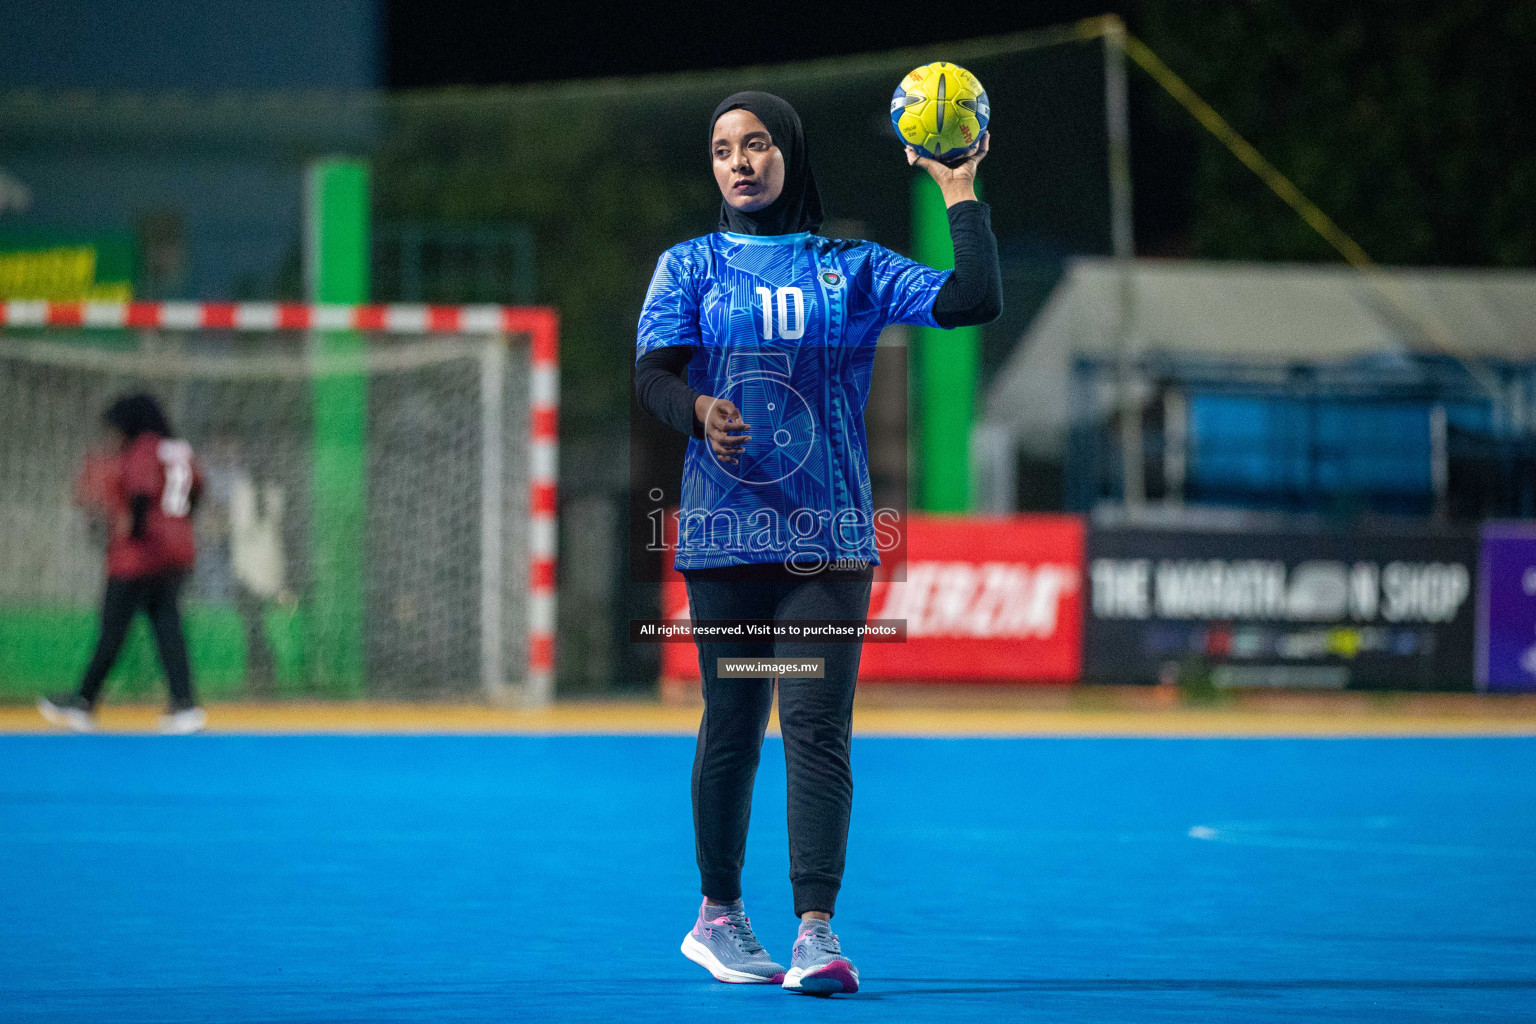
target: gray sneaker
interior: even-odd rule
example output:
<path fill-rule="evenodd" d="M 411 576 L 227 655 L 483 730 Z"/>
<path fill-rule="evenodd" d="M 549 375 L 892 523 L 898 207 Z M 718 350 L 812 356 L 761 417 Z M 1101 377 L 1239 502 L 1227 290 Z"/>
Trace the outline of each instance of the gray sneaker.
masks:
<path fill-rule="evenodd" d="M 851 994 L 857 992 L 859 987 L 858 969 L 842 954 L 837 936 L 832 933 L 828 922 L 817 919 L 802 923 L 800 933 L 793 947 L 791 966 L 782 983 L 784 989 L 805 994 L 830 995 L 838 993 Z"/>
<path fill-rule="evenodd" d="M 705 968 L 719 981 L 744 984 L 774 984 L 782 982 L 785 977 L 784 968 L 772 960 L 755 937 L 740 899 L 726 906 L 710 905 L 706 899 L 702 904 L 695 925 L 682 942 L 681 951 L 689 959 Z"/>

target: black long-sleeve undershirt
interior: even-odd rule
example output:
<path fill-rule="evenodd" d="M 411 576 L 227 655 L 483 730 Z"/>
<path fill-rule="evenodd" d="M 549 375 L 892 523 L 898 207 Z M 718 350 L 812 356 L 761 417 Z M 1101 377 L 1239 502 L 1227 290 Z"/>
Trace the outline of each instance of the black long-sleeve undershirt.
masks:
<path fill-rule="evenodd" d="M 948 219 L 955 256 L 955 269 L 937 294 L 932 310 L 935 321 L 943 329 L 984 324 L 996 319 L 1001 314 L 1003 300 L 1001 272 L 996 240 L 990 226 L 990 207 L 978 201 L 964 201 L 948 208 Z"/>
<path fill-rule="evenodd" d="M 935 322 L 945 329 L 982 324 L 998 318 L 1002 310 L 1002 282 L 997 246 L 990 224 L 990 208 L 977 201 L 964 201 L 948 208 L 949 225 L 955 254 L 955 270 L 937 293 L 932 310 Z M 637 362 L 635 370 L 635 393 L 640 406 L 660 421 L 687 435 L 703 438 L 703 427 L 695 415 L 694 406 L 699 394 L 685 380 L 686 369 L 694 350 L 692 346 L 669 346 L 648 352 Z"/>
<path fill-rule="evenodd" d="M 683 377 L 694 350 L 693 346 L 683 345 L 655 349 L 640 358 L 635 369 L 635 393 L 640 406 L 659 420 L 681 433 L 699 438 L 703 437 L 703 426 L 695 414 L 695 403 L 700 394 L 688 385 Z"/>
<path fill-rule="evenodd" d="M 152 505 L 152 498 L 147 495 L 135 495 L 129 500 L 130 522 L 129 538 L 133 540 L 144 540 L 148 518 Z"/>

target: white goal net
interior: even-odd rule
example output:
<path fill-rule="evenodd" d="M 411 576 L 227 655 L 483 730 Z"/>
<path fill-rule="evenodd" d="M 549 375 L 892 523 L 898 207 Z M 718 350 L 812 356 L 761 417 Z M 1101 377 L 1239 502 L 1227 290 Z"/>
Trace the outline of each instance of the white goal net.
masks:
<path fill-rule="evenodd" d="M 17 327 L 14 308 L 0 337 L 0 694 L 21 698 L 52 686 L 71 687 L 90 653 L 104 573 L 105 528 L 79 501 L 80 486 L 106 449 L 101 413 L 119 396 L 146 391 L 158 397 L 178 435 L 190 442 L 206 477 L 194 519 L 199 551 L 182 603 L 196 681 L 210 697 L 548 700 L 552 684 L 554 393 L 552 358 L 535 367 L 535 342 L 528 333 L 402 329 L 372 334 L 317 335 L 305 330 L 170 328 L 91 330 L 76 326 Z M 117 693 L 158 691 L 159 668 L 145 637 L 131 644 L 109 685 Z"/>

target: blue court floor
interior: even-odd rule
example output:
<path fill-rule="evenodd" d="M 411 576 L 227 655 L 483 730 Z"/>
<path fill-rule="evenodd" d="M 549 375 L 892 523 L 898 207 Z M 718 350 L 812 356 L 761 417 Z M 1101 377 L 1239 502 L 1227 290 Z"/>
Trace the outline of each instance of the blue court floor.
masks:
<path fill-rule="evenodd" d="M 8 1022 L 643 1021 L 1508 1021 L 1536 1019 L 1536 739 L 1321 740 L 855 740 L 855 815 L 846 883 L 834 927 L 865 976 L 855 997 L 818 1001 L 766 987 L 719 986 L 677 951 L 697 905 L 688 793 L 692 740 L 674 737 L 11 737 L 0 737 L 0 1019 Z M 792 938 L 780 745 L 766 746 L 745 884 L 748 909 L 770 951 L 786 956 Z"/>

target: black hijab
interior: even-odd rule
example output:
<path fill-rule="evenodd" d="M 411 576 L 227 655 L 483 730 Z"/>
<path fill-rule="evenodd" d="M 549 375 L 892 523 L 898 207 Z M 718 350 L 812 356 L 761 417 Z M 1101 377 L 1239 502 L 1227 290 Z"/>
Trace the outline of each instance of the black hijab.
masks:
<path fill-rule="evenodd" d="M 173 437 L 174 433 L 166 416 L 157 400 L 151 394 L 141 393 L 118 398 L 108 409 L 103 416 L 106 423 L 115 428 L 131 440 L 145 433 L 152 433 L 162 437 Z"/>
<path fill-rule="evenodd" d="M 729 96 L 717 106 L 711 119 L 710 142 L 712 147 L 714 126 L 721 116 L 731 110 L 744 109 L 755 115 L 766 127 L 774 145 L 780 149 L 785 161 L 785 178 L 782 192 L 774 202 L 755 212 L 738 211 L 722 198 L 718 230 L 749 235 L 776 235 L 815 231 L 823 221 L 821 204 L 800 119 L 792 106 L 783 99 L 765 92 L 745 91 Z"/>

